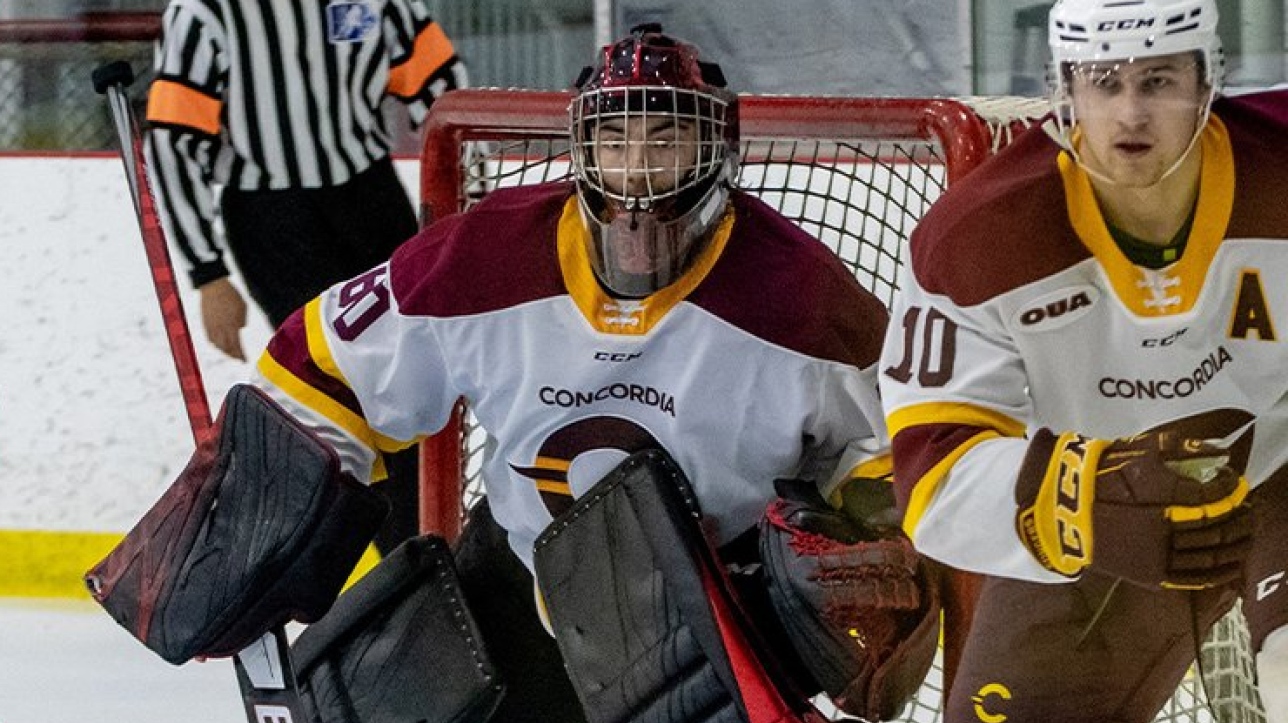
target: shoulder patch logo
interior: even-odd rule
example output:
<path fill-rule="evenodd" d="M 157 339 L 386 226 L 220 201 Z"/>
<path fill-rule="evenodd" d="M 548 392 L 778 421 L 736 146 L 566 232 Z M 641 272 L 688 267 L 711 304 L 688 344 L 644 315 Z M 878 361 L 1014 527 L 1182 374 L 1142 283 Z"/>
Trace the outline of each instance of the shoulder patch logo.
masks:
<path fill-rule="evenodd" d="M 363 41 L 377 25 L 377 15 L 368 3 L 362 0 L 335 0 L 327 6 L 326 11 L 329 41 L 334 44 L 343 43 L 358 43 Z"/>
<path fill-rule="evenodd" d="M 1100 299 L 1100 292 L 1096 287 L 1089 285 L 1081 285 L 1056 291 L 1028 302 L 1017 312 L 1014 318 L 1015 324 L 1024 330 L 1037 332 L 1056 329 L 1072 322 L 1086 313 Z"/>

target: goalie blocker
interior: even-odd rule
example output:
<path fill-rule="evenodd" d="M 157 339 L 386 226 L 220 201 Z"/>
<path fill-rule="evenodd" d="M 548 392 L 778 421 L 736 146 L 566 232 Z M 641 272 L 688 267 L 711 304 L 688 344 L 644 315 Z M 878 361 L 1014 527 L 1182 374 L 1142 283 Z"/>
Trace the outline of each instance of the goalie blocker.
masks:
<path fill-rule="evenodd" d="M 178 665 L 196 657 L 229 657 L 288 620 L 313 623 L 327 611 L 389 510 L 384 498 L 341 470 L 335 452 L 289 416 L 260 390 L 239 384 L 229 391 L 210 437 L 202 442 L 179 477 L 117 546 L 84 577 L 92 596 L 118 623 L 166 661 Z"/>

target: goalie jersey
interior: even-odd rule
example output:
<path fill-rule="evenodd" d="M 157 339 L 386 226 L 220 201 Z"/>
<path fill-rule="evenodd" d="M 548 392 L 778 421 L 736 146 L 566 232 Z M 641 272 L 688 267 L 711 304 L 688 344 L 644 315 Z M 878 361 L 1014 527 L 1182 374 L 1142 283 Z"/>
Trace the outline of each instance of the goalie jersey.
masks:
<path fill-rule="evenodd" d="M 1015 478 L 1031 432 L 1040 427 L 1104 438 L 1124 437 L 1164 424 L 1186 425 L 1198 435 L 1230 446 L 1252 487 L 1288 470 L 1288 223 L 1288 92 L 1271 92 L 1217 100 L 1200 139 L 1203 155 L 1200 190 L 1192 229 L 1180 258 L 1157 271 L 1132 264 L 1113 241 L 1084 171 L 1040 130 L 1030 131 L 944 196 L 916 228 L 881 361 L 880 383 L 895 452 L 897 486 L 907 530 L 924 553 L 962 569 L 1048 583 L 1067 581 L 1039 566 L 1014 533 Z"/>
<path fill-rule="evenodd" d="M 346 468 L 362 480 L 379 473 L 379 452 L 408 445 L 443 428 L 458 398 L 464 398 L 486 434 L 481 472 L 494 515 L 520 557 L 531 567 L 533 541 L 572 497 L 583 493 L 629 453 L 652 446 L 668 450 L 690 477 L 704 514 L 717 522 L 721 543 L 753 527 L 773 495 L 774 478 L 803 477 L 816 480 L 825 491 L 858 464 L 890 465 L 875 373 L 887 313 L 826 247 L 752 197 L 736 191 L 714 236 L 682 279 L 647 298 L 621 301 L 604 294 L 592 274 L 576 198 L 570 183 L 496 190 L 474 209 L 433 224 L 397 251 L 388 263 L 330 289 L 288 320 L 273 337 L 258 366 L 258 385 L 337 447 Z"/>

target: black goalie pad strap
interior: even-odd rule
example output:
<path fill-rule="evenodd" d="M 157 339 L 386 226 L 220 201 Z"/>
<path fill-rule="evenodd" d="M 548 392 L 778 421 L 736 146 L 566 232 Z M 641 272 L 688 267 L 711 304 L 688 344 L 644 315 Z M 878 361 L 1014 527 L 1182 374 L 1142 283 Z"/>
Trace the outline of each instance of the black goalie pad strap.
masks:
<path fill-rule="evenodd" d="M 292 659 L 297 668 L 302 698 L 311 723 L 484 723 L 499 705 L 504 688 L 483 644 L 481 634 L 463 595 L 449 547 L 441 537 L 423 536 L 406 541 L 341 596 L 334 607 L 322 620 L 306 629 L 292 647 Z"/>
<path fill-rule="evenodd" d="M 748 639 L 726 578 L 701 530 L 697 506 L 687 480 L 669 455 L 652 449 L 632 455 L 584 495 L 537 539 L 534 551 L 537 578 L 566 667 L 591 723 L 687 723 L 698 721 L 769 723 L 818 719 L 805 701 L 795 701 L 805 716 L 797 717 L 769 678 Z"/>
<path fill-rule="evenodd" d="M 228 393 L 215 425 L 215 434 L 200 445 L 179 477 L 117 546 L 85 576 L 91 594 L 117 622 L 164 659 L 177 665 L 196 657 L 230 656 L 286 621 L 314 622 L 326 612 L 389 510 L 383 497 L 340 470 L 335 452 L 286 413 L 262 392 L 248 385 L 236 385 Z"/>

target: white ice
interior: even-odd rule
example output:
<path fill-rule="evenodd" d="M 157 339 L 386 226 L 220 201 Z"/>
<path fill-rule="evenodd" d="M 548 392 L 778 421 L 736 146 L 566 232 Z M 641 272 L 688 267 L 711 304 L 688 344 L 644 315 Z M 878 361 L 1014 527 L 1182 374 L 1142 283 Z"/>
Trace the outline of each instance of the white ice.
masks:
<path fill-rule="evenodd" d="M 0 599 L 0 723 L 173 723 L 180 720 L 207 723 L 246 723 L 231 660 L 224 659 L 173 666 L 152 653 L 111 620 L 98 606 L 88 602 Z"/>

